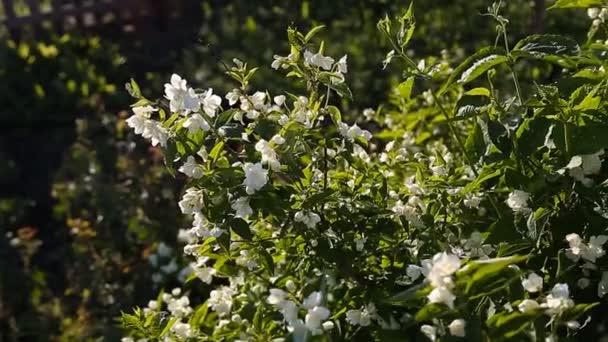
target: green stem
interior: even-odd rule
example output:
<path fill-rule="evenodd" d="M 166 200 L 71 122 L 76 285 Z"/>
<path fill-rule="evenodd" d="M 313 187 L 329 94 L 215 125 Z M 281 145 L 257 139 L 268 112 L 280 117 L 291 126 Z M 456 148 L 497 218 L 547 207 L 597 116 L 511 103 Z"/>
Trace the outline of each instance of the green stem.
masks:
<path fill-rule="evenodd" d="M 431 91 L 431 94 L 435 102 L 445 117 L 449 128 L 460 149 L 468 164 L 471 168 L 476 178 L 480 176 L 476 169 L 474 164 L 467 153 L 465 146 L 452 125 L 451 118 L 444 107 L 439 100 L 436 95 L 434 91 Z M 492 196 L 488 193 L 488 198 L 496 213 L 499 218 L 503 218 L 496 202 Z"/>

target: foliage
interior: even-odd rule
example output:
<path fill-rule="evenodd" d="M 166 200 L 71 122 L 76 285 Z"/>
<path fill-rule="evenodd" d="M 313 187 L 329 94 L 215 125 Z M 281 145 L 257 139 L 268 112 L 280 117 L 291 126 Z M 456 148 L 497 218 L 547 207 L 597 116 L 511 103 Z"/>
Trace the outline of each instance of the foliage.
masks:
<path fill-rule="evenodd" d="M 411 6 L 401 17 L 381 19 L 377 27 L 392 49 L 383 63 L 401 66 L 403 79 L 382 111 L 370 111 L 351 125 L 336 104 L 357 99 L 346 84 L 347 57 L 331 57 L 317 27 L 306 33 L 288 29 L 289 52 L 274 57 L 273 68 L 281 71 L 300 89 L 293 92 L 256 91 L 251 85 L 258 71 L 236 58 L 226 72 L 238 85 L 222 98 L 210 90 L 195 89 L 177 74 L 165 86 L 165 98 L 147 99 L 133 80 L 128 86 L 136 100 L 128 125 L 156 146 L 162 146 L 169 173 L 187 175 L 188 181 L 178 207 L 193 219 L 184 253 L 194 259 L 192 281 L 210 285 L 202 297 L 177 288 L 120 318 L 129 336 L 122 341 L 143 340 L 333 341 L 468 340 L 478 341 L 600 338 L 605 321 L 601 314 L 608 276 L 604 269 L 606 230 L 603 155 L 608 143 L 603 134 L 607 121 L 605 9 L 597 11 L 586 43 L 553 34 L 524 37 L 512 45 L 508 37 L 509 20 L 501 15 L 501 3 L 489 7 L 485 16 L 496 24 L 495 46 L 480 49 L 456 67 L 447 57 L 418 60 L 408 53 L 417 25 Z M 553 7 L 571 7 L 564 1 Z"/>

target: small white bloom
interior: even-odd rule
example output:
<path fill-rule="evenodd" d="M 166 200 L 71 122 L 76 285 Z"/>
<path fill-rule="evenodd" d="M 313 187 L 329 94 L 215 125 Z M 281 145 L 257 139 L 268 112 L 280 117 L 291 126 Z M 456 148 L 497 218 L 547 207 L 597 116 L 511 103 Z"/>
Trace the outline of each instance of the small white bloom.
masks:
<path fill-rule="evenodd" d="M 195 188 L 188 188 L 179 203 L 179 206 L 183 214 L 193 214 L 200 211 L 203 206 L 203 191 Z"/>
<path fill-rule="evenodd" d="M 256 143 L 255 147 L 256 151 L 260 152 L 262 156 L 262 164 L 268 165 L 273 171 L 280 171 L 281 164 L 278 159 L 278 155 L 271 145 L 265 140 L 261 139 Z"/>
<path fill-rule="evenodd" d="M 286 96 L 282 95 L 278 95 L 273 98 L 274 103 L 278 106 L 282 106 L 285 102 L 286 100 Z"/>
<path fill-rule="evenodd" d="M 336 63 L 338 71 L 339 72 L 344 74 L 348 72 L 347 62 L 347 55 L 345 55 Z"/>
<path fill-rule="evenodd" d="M 436 341 L 437 337 L 437 328 L 433 326 L 429 325 L 422 325 L 420 329 L 421 332 L 428 338 L 433 342 Z"/>
<path fill-rule="evenodd" d="M 358 251 L 362 251 L 364 248 L 365 242 L 366 244 L 367 239 L 366 237 L 362 237 L 360 238 L 356 238 L 354 239 L 355 245 L 355 249 Z"/>
<path fill-rule="evenodd" d="M 178 171 L 183 173 L 189 177 L 196 179 L 200 179 L 203 175 L 203 170 L 201 166 L 197 164 L 193 156 L 188 156 L 187 160 L 186 161 L 178 170 Z"/>
<path fill-rule="evenodd" d="M 151 120 L 146 120 L 143 124 L 142 136 L 147 139 L 150 139 L 153 146 L 161 145 L 162 147 L 166 147 L 168 138 L 170 133 L 159 123 L 155 121 Z"/>
<path fill-rule="evenodd" d="M 277 134 L 272 137 L 270 142 L 271 142 L 277 145 L 281 145 L 285 143 L 285 139 L 280 135 Z"/>
<path fill-rule="evenodd" d="M 247 194 L 251 195 L 265 186 L 268 181 L 268 171 L 264 169 L 261 163 L 251 164 L 253 163 L 246 163 L 242 166 L 245 172 L 245 179 L 243 183 L 246 189 Z"/>
<path fill-rule="evenodd" d="M 210 130 L 211 127 L 207 121 L 199 114 L 194 114 L 191 116 L 189 116 L 187 120 L 183 123 L 183 127 L 189 129 L 187 130 L 191 133 L 195 133 L 200 130 L 206 131 Z"/>
<path fill-rule="evenodd" d="M 456 298 L 454 294 L 446 287 L 441 286 L 433 289 L 431 293 L 427 297 L 430 303 L 442 303 L 453 309 L 454 307 L 454 302 Z"/>
<path fill-rule="evenodd" d="M 224 317 L 229 315 L 231 311 L 233 303 L 233 299 L 232 297 L 236 292 L 227 286 L 222 286 L 210 292 L 208 302 L 208 304 L 212 310 L 214 310 L 220 317 Z"/>
<path fill-rule="evenodd" d="M 193 88 L 187 88 L 187 81 L 183 79 L 177 74 L 172 74 L 170 82 L 165 84 L 165 97 L 170 100 L 170 111 L 186 115 L 190 112 L 194 112 L 200 110 L 200 101 Z"/>
<path fill-rule="evenodd" d="M 525 313 L 539 308 L 541 306 L 535 300 L 529 299 L 524 299 L 518 306 L 519 311 Z"/>
<path fill-rule="evenodd" d="M 322 324 L 322 326 L 323 330 L 327 331 L 332 330 L 334 329 L 335 325 L 332 321 L 327 321 Z"/>
<path fill-rule="evenodd" d="M 598 18 L 599 15 L 601 10 L 600 8 L 588 8 L 587 10 L 587 14 L 590 19 L 594 19 Z"/>
<path fill-rule="evenodd" d="M 521 190 L 515 190 L 510 193 L 508 198 L 506 202 L 507 204 L 514 212 L 519 213 L 525 212 L 529 209 L 527 203 L 531 194 Z"/>
<path fill-rule="evenodd" d="M 446 285 L 447 278 L 448 278 L 460 268 L 461 262 L 457 255 L 456 255 L 443 252 L 435 254 L 432 260 L 432 266 L 427 276 L 427 278 L 430 282 L 432 286 L 437 287 L 441 287 Z"/>
<path fill-rule="evenodd" d="M 207 90 L 203 96 L 202 100 L 203 110 L 205 113 L 211 117 L 215 116 L 217 111 L 221 105 L 221 97 L 213 94 L 213 90 L 211 88 Z"/>
<path fill-rule="evenodd" d="M 535 273 L 531 273 L 527 278 L 522 281 L 522 285 L 526 291 L 530 292 L 531 293 L 539 292 L 542 290 L 543 284 L 543 278 L 539 276 Z"/>
<path fill-rule="evenodd" d="M 238 101 L 240 97 L 240 93 L 238 89 L 235 89 L 226 94 L 225 98 L 228 100 L 230 106 L 234 105 Z"/>
<path fill-rule="evenodd" d="M 239 197 L 231 206 L 231 208 L 236 212 L 234 217 L 245 218 L 250 215 L 253 214 L 253 209 L 250 207 L 249 202 L 249 198 L 247 197 Z"/>
<path fill-rule="evenodd" d="M 408 265 L 406 269 L 406 273 L 412 282 L 413 281 L 417 280 L 422 274 L 422 269 L 420 266 L 414 265 Z"/>
<path fill-rule="evenodd" d="M 448 327 L 449 331 L 452 336 L 463 337 L 465 337 L 465 333 L 466 321 L 463 319 L 455 319 L 450 323 Z"/>

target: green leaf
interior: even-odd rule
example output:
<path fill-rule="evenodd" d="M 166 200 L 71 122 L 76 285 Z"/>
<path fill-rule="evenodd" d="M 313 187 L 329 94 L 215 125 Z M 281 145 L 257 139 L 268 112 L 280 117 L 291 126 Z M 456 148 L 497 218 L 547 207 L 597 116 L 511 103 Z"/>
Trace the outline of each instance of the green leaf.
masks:
<path fill-rule="evenodd" d="M 223 141 L 219 141 L 212 149 L 210 153 L 209 152 L 209 157 L 214 163 L 220 155 L 223 150 L 224 144 L 224 142 Z"/>
<path fill-rule="evenodd" d="M 415 20 L 413 13 L 413 2 L 411 2 L 408 9 L 406 13 L 398 19 L 400 25 L 400 29 L 397 35 L 397 42 L 403 51 L 406 49 L 412 37 L 415 30 L 416 25 Z"/>
<path fill-rule="evenodd" d="M 304 41 L 307 42 L 311 39 L 319 32 L 325 28 L 325 25 L 314 26 L 306 35 L 305 34 Z"/>
<path fill-rule="evenodd" d="M 326 108 L 329 113 L 330 116 L 335 125 L 338 126 L 339 123 L 342 122 L 342 118 L 340 110 L 336 107 L 331 105 Z"/>
<path fill-rule="evenodd" d="M 438 96 L 440 96 L 448 90 L 455 84 L 461 84 L 463 85 L 474 80 L 489 70 L 501 64 L 509 61 L 509 58 L 505 55 L 505 51 L 503 49 L 494 47 L 487 47 L 478 51 L 467 59 L 457 67 L 438 92 Z"/>
<path fill-rule="evenodd" d="M 250 240 L 254 237 L 247 222 L 240 218 L 234 218 L 229 221 L 229 225 L 233 231 L 241 237 L 246 240 Z"/>
<path fill-rule="evenodd" d="M 419 284 L 412 287 L 404 291 L 400 292 L 385 300 L 386 303 L 397 306 L 407 306 L 408 302 L 416 301 L 425 297 L 431 292 L 431 287 L 426 284 Z"/>
<path fill-rule="evenodd" d="M 580 47 L 574 39 L 560 35 L 550 34 L 536 34 L 527 37 L 519 41 L 511 52 L 512 56 L 517 57 L 527 57 L 542 58 L 548 56 L 557 56 L 562 59 L 568 56 L 578 56 L 581 52 Z"/>
<path fill-rule="evenodd" d="M 565 321 L 577 320 L 578 319 L 584 314 L 588 311 L 592 309 L 600 304 L 598 301 L 594 303 L 582 304 L 578 304 L 564 313 L 561 318 Z"/>
<path fill-rule="evenodd" d="M 476 87 L 478 88 L 474 88 L 464 93 L 464 95 L 475 96 L 481 96 L 490 97 L 491 94 L 489 89 L 482 87 Z"/>
<path fill-rule="evenodd" d="M 507 280 L 513 275 L 504 273 L 508 266 L 514 264 L 527 260 L 526 256 L 516 256 L 496 258 L 485 260 L 477 260 L 470 262 L 464 267 L 456 273 L 457 281 L 458 286 L 463 287 L 463 292 L 468 295 L 476 297 L 493 293 L 500 290 L 509 284 Z M 510 270 L 512 273 L 516 271 Z"/>
<path fill-rule="evenodd" d="M 413 87 L 415 78 L 412 76 L 405 81 L 401 83 L 397 86 L 397 90 L 402 98 L 404 98 L 408 102 L 411 98 L 411 94 Z"/>
<path fill-rule="evenodd" d="M 268 251 L 264 248 L 259 248 L 261 249 L 257 249 L 262 257 L 262 262 L 267 270 L 268 270 L 269 274 L 274 274 L 274 267 L 275 269 L 274 261 L 272 257 Z"/>
<path fill-rule="evenodd" d="M 552 6 L 547 9 L 570 8 L 583 8 L 596 7 L 600 7 L 604 5 L 604 1 L 600 0 L 557 0 Z"/>
<path fill-rule="evenodd" d="M 542 311 L 538 310 L 524 313 L 518 311 L 508 312 L 499 312 L 490 317 L 486 322 L 492 341 L 502 341 L 513 338 L 524 331 L 538 317 L 542 315 Z"/>
<path fill-rule="evenodd" d="M 418 311 L 415 317 L 416 321 L 421 322 L 428 321 L 446 314 L 449 312 L 449 311 L 446 305 L 434 303 L 431 303 L 426 305 Z"/>
<path fill-rule="evenodd" d="M 125 87 L 129 94 L 133 97 L 137 99 L 141 99 L 142 97 L 141 91 L 138 85 L 134 79 L 130 79 L 130 82 L 125 85 Z"/>

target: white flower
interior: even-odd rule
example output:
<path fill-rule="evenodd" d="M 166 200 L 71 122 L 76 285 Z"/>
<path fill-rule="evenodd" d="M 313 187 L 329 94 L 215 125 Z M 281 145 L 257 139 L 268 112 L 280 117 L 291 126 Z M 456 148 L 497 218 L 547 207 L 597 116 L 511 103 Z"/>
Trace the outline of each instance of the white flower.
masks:
<path fill-rule="evenodd" d="M 146 106 L 141 106 L 133 107 L 132 110 L 133 111 L 135 115 L 142 116 L 146 118 L 150 118 L 150 114 L 153 112 L 158 111 L 158 109 L 154 107 L 149 105 L 144 105 Z"/>
<path fill-rule="evenodd" d="M 601 10 L 600 8 L 588 8 L 587 10 L 587 14 L 590 19 L 594 19 L 598 18 L 599 15 Z"/>
<path fill-rule="evenodd" d="M 602 246 L 608 241 L 608 236 L 603 235 L 593 236 L 589 239 L 589 245 L 585 244 L 582 239 L 577 233 L 567 234 L 566 239 L 571 247 L 566 250 L 566 256 L 575 262 L 582 258 L 593 263 L 595 263 L 597 259 L 605 255 L 605 252 Z"/>
<path fill-rule="evenodd" d="M 260 152 L 262 156 L 262 164 L 268 165 L 273 171 L 280 171 L 280 167 L 281 165 L 278 159 L 277 153 L 267 141 L 262 139 L 256 143 L 255 147 L 256 151 Z"/>
<path fill-rule="evenodd" d="M 308 297 L 303 301 L 303 305 L 304 307 L 309 309 L 320 305 L 322 300 L 322 296 L 321 292 L 317 291 L 313 291 L 315 292 L 310 293 Z"/>
<path fill-rule="evenodd" d="M 316 66 L 321 68 L 325 70 L 329 70 L 331 69 L 334 62 L 334 59 L 330 57 L 324 56 L 320 53 L 313 54 L 307 50 L 304 53 L 305 62 L 310 65 Z"/>
<path fill-rule="evenodd" d="M 435 254 L 432 260 L 432 265 L 427 277 L 430 282 L 432 286 L 437 287 L 446 286 L 446 281 L 449 285 L 450 281 L 445 278 L 448 278 L 460 268 L 461 262 L 457 255 L 449 254 L 443 252 Z"/>
<path fill-rule="evenodd" d="M 190 188 L 186 190 L 186 191 L 182 198 L 182 200 L 178 203 L 182 213 L 187 214 L 193 214 L 200 211 L 203 206 L 203 191 L 195 188 Z"/>
<path fill-rule="evenodd" d="M 280 55 L 275 55 L 273 56 L 274 60 L 271 65 L 272 68 L 276 70 L 280 67 L 284 69 L 288 67 L 289 65 L 288 63 L 293 60 L 294 56 L 295 55 L 291 54 L 286 57 L 278 56 Z"/>
<path fill-rule="evenodd" d="M 226 94 L 225 98 L 229 101 L 229 105 L 231 106 L 235 104 L 238 101 L 240 97 L 240 93 L 238 89 L 235 89 Z"/>
<path fill-rule="evenodd" d="M 454 308 L 455 295 L 445 286 L 441 286 L 433 289 L 431 293 L 427 297 L 430 303 L 442 303 L 446 305 L 451 308 Z"/>
<path fill-rule="evenodd" d="M 282 95 L 278 95 L 273 98 L 274 103 L 279 106 L 281 106 L 285 103 L 286 99 L 286 96 Z"/>
<path fill-rule="evenodd" d="M 253 211 L 249 204 L 249 198 L 247 197 L 239 197 L 231 206 L 231 208 L 236 212 L 234 217 L 245 218 L 250 215 L 253 214 Z"/>
<path fill-rule="evenodd" d="M 202 281 L 207 284 L 211 284 L 213 277 L 216 273 L 216 270 L 212 267 L 197 264 L 193 269 L 196 276 Z"/>
<path fill-rule="evenodd" d="M 362 251 L 364 248 L 365 242 L 366 244 L 367 239 L 366 237 L 362 237 L 360 238 L 356 238 L 354 239 L 355 245 L 355 249 L 358 251 Z"/>
<path fill-rule="evenodd" d="M 421 332 L 428 338 L 432 341 L 436 341 L 437 337 L 437 328 L 433 326 L 429 325 L 422 325 L 420 329 Z"/>
<path fill-rule="evenodd" d="M 208 122 L 199 114 L 192 114 L 194 115 L 188 117 L 188 119 L 184 122 L 183 127 L 187 128 L 190 133 L 194 133 L 200 130 L 207 131 L 211 128 Z"/>
<path fill-rule="evenodd" d="M 412 282 L 413 281 L 417 280 L 422 274 L 422 269 L 420 266 L 414 265 L 408 265 L 406 269 L 406 273 Z"/>
<path fill-rule="evenodd" d="M 221 97 L 213 94 L 213 92 L 211 88 L 207 90 L 203 96 L 202 103 L 204 112 L 211 117 L 214 117 L 221 104 Z"/>
<path fill-rule="evenodd" d="M 210 292 L 208 301 L 208 305 L 221 317 L 224 317 L 229 315 L 231 311 L 233 303 L 232 297 L 236 292 L 227 286 L 222 286 Z"/>
<path fill-rule="evenodd" d="M 330 315 L 330 311 L 326 308 L 322 306 L 316 306 L 310 309 L 309 309 L 305 317 L 305 324 L 307 328 L 311 331 L 313 335 L 317 335 L 322 333 L 321 325 L 323 321 L 327 319 Z"/>
<path fill-rule="evenodd" d="M 358 325 L 363 327 L 368 326 L 371 324 L 371 318 L 369 313 L 366 309 L 362 310 L 354 310 L 354 309 L 346 312 L 346 320 L 352 325 Z"/>
<path fill-rule="evenodd" d="M 200 110 L 200 104 L 199 99 L 194 90 L 194 89 L 187 87 L 187 81 L 183 79 L 178 74 L 173 74 L 171 77 L 170 83 L 165 84 L 165 97 L 170 100 L 170 111 L 186 115 L 190 112 L 194 112 Z"/>
<path fill-rule="evenodd" d="M 450 323 L 448 327 L 449 331 L 452 336 L 463 337 L 465 337 L 465 333 L 466 321 L 463 319 L 455 319 Z"/>
<path fill-rule="evenodd" d="M 371 108 L 367 108 L 363 110 L 363 114 L 366 119 L 366 120 L 371 121 L 375 115 L 376 114 L 374 110 Z M 392 142 L 393 144 L 395 143 L 393 142 Z"/>
<path fill-rule="evenodd" d="M 189 177 L 196 179 L 200 179 L 203 175 L 203 170 L 201 166 L 197 164 L 193 156 L 188 156 L 186 162 L 177 170 L 185 174 Z"/>
<path fill-rule="evenodd" d="M 356 123 L 352 126 L 348 126 L 346 123 L 340 122 L 338 127 L 342 136 L 350 141 L 353 141 L 361 136 L 365 141 L 371 140 L 372 134 L 366 130 L 362 130 Z"/>
<path fill-rule="evenodd" d="M 176 334 L 179 338 L 186 339 L 194 336 L 194 333 L 190 325 L 188 323 L 178 322 L 180 321 L 176 322 L 172 325 L 170 330 Z"/>
<path fill-rule="evenodd" d="M 277 134 L 272 137 L 270 142 L 275 144 L 277 145 L 281 145 L 285 143 L 285 139 L 280 135 Z"/>
<path fill-rule="evenodd" d="M 304 224 L 309 228 L 312 229 L 316 227 L 316 226 L 320 221 L 320 216 L 313 212 L 299 211 L 294 215 L 294 219 L 296 222 L 300 222 Z"/>
<path fill-rule="evenodd" d="M 161 124 L 155 121 L 151 120 L 146 120 L 143 125 L 143 129 L 142 136 L 147 139 L 150 139 L 153 146 L 161 145 L 162 147 L 166 147 L 169 133 Z"/>
<path fill-rule="evenodd" d="M 281 305 L 285 300 L 287 296 L 286 292 L 280 289 L 279 289 L 274 288 L 269 290 L 270 294 L 267 298 L 267 302 L 272 305 Z"/>
<path fill-rule="evenodd" d="M 563 283 L 557 283 L 553 288 L 550 294 L 546 297 L 546 301 L 540 306 L 546 309 L 546 313 L 549 315 L 558 315 L 562 313 L 570 308 L 574 306 L 574 302 L 569 298 L 569 289 L 567 284 Z"/>
<path fill-rule="evenodd" d="M 332 321 L 327 321 L 322 324 L 322 326 L 323 330 L 327 331 L 332 330 L 334 329 L 335 325 Z"/>
<path fill-rule="evenodd" d="M 347 64 L 347 55 L 345 55 L 336 63 L 338 71 L 339 72 L 344 74 L 348 72 Z"/>
<path fill-rule="evenodd" d="M 542 290 L 543 284 L 543 278 L 539 276 L 535 273 L 531 273 L 527 278 L 522 281 L 522 285 L 526 291 L 530 292 L 531 293 L 539 292 Z"/>
<path fill-rule="evenodd" d="M 521 190 L 515 190 L 510 193 L 508 198 L 506 202 L 507 204 L 514 212 L 519 213 L 527 211 L 529 209 L 527 203 L 531 194 Z"/>
<path fill-rule="evenodd" d="M 247 194 L 251 195 L 265 186 L 268 181 L 268 171 L 263 168 L 261 163 L 251 164 L 253 163 L 246 163 L 243 167 L 245 174 L 245 179 L 243 183 L 246 189 Z"/>
<path fill-rule="evenodd" d="M 126 120 L 127 124 L 129 127 L 134 129 L 134 133 L 136 134 L 140 134 L 140 135 L 144 132 L 145 126 L 147 121 L 149 121 L 146 116 L 142 115 L 140 115 L 136 113 L 130 117 Z"/>
<path fill-rule="evenodd" d="M 493 252 L 494 248 L 488 244 L 483 244 L 483 238 L 480 232 L 476 231 L 473 232 L 468 240 L 466 240 L 463 247 L 469 251 L 469 255 L 472 257 L 487 258 L 489 254 Z"/>
<path fill-rule="evenodd" d="M 559 172 L 562 173 L 566 170 L 568 170 L 569 175 L 589 188 L 593 184 L 593 180 L 587 176 L 598 174 L 601 170 L 602 162 L 600 158 L 604 153 L 603 148 L 597 152 L 592 154 L 583 155 L 579 155 L 573 156 L 568 164 L 564 169 L 560 169 Z"/>
<path fill-rule="evenodd" d="M 528 299 L 524 299 L 518 306 L 519 311 L 523 312 L 524 313 L 534 310 L 540 307 L 540 305 L 534 300 Z"/>

